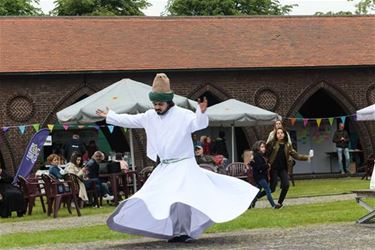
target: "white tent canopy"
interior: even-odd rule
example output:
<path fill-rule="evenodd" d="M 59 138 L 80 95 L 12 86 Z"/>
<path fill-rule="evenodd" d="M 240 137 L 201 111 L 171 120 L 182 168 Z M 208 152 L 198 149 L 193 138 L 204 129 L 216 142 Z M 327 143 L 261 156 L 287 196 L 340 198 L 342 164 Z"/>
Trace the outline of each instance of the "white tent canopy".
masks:
<path fill-rule="evenodd" d="M 216 126 L 231 127 L 232 151 L 232 161 L 234 161 L 234 127 L 256 126 L 259 125 L 269 125 L 273 124 L 276 120 L 282 118 L 277 114 L 272 112 L 234 99 L 229 99 L 225 101 L 212 106 L 207 108 L 207 113 L 209 117 L 210 126 Z"/>
<path fill-rule="evenodd" d="M 358 121 L 362 121 L 375 120 L 375 104 L 373 104 L 356 112 L 357 118 Z"/>
<path fill-rule="evenodd" d="M 76 124 L 80 124 L 91 123 L 103 120 L 103 118 L 97 115 L 96 111 L 98 108 L 103 110 L 107 107 L 118 113 L 122 113 L 133 114 L 142 113 L 154 107 L 153 106 L 148 96 L 152 89 L 152 87 L 146 84 L 129 79 L 123 79 L 119 81 L 76 103 L 58 112 L 57 113 L 57 117 L 60 123 L 69 124 L 73 123 Z M 197 103 L 185 97 L 174 95 L 173 101 L 177 105 L 188 109 L 195 110 Z M 132 169 L 135 170 L 134 159 L 134 151 L 132 133 L 132 129 L 129 129 L 129 135 L 130 141 L 129 141 L 132 163 Z M 136 185 L 136 181 L 134 181 L 134 185 Z M 135 192 L 136 190 L 136 186 L 134 186 Z"/>
<path fill-rule="evenodd" d="M 359 121 L 375 121 L 375 104 L 373 104 L 369 106 L 357 111 L 356 113 L 358 122 Z M 374 168 L 371 179 L 370 184 L 370 189 L 375 190 L 375 161 L 374 164 Z"/>
<path fill-rule="evenodd" d="M 62 123 L 81 123 L 79 124 L 91 123 L 103 120 L 103 118 L 96 115 L 96 110 L 99 108 L 105 110 L 106 106 L 118 113 L 124 113 L 131 114 L 142 113 L 154 107 L 149 99 L 148 95 L 152 88 L 149 85 L 129 79 L 123 79 L 74 104 L 58 112 L 57 115 L 58 120 Z M 189 109 L 195 110 L 197 103 L 179 95 L 174 95 L 174 101 L 176 105 Z"/>
<path fill-rule="evenodd" d="M 229 99 L 225 101 L 212 106 L 207 108 L 207 113 L 209 117 L 210 122 L 210 126 L 222 126 L 227 127 L 231 126 L 240 127 L 250 126 L 265 125 L 270 125 L 274 123 L 279 117 L 279 115 L 270 111 L 239 101 L 235 99 Z"/>

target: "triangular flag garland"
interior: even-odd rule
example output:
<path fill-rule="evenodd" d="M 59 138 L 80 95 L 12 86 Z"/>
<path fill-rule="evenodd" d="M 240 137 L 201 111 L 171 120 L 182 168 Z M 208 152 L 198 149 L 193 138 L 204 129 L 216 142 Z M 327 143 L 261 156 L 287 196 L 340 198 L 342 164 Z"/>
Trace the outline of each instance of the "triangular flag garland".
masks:
<path fill-rule="evenodd" d="M 316 122 L 318 126 L 319 128 L 322 120 L 322 118 L 318 118 L 317 117 Z"/>
<path fill-rule="evenodd" d="M 19 130 L 21 133 L 22 134 L 24 134 L 26 129 L 26 126 L 24 125 L 20 125 L 22 126 L 18 126 Z"/>
<path fill-rule="evenodd" d="M 40 128 L 40 124 L 34 124 L 32 125 L 35 131 L 38 132 Z"/>
<path fill-rule="evenodd" d="M 308 119 L 304 118 L 303 117 L 303 122 L 305 128 L 308 124 Z"/>
<path fill-rule="evenodd" d="M 332 127 L 334 119 L 335 118 L 328 118 L 330 126 L 331 125 Z"/>
<path fill-rule="evenodd" d="M 49 124 L 47 125 L 49 130 L 51 131 L 49 132 L 52 132 L 54 127 L 54 124 Z"/>
<path fill-rule="evenodd" d="M 345 116 L 341 116 L 340 118 L 342 123 L 345 124 L 346 117 Z"/>
<path fill-rule="evenodd" d="M 302 121 L 305 128 L 308 126 L 310 121 L 314 121 L 317 125 L 319 127 L 324 120 L 328 120 L 328 123 L 332 126 L 335 119 L 340 119 L 340 123 L 341 122 L 345 123 L 346 119 L 348 118 L 354 121 L 357 121 L 356 114 L 341 116 L 334 117 L 314 118 L 304 118 L 299 115 L 298 117 L 285 117 L 283 118 L 289 120 L 291 125 L 295 127 L 296 123 Z M 55 129 L 59 128 L 59 129 L 63 128 L 64 130 L 75 129 L 94 128 L 98 130 L 106 127 L 112 135 L 114 130 L 115 126 L 111 125 L 86 124 L 62 124 L 56 123 L 58 124 L 46 124 L 51 133 Z M 39 131 L 41 127 L 39 123 L 24 125 L 7 126 L 1 127 L 4 134 L 15 128 L 19 130 L 22 135 L 26 133 L 27 127 L 33 127 L 34 131 Z M 126 128 L 122 128 L 125 133 L 129 130 Z"/>
<path fill-rule="evenodd" d="M 113 133 L 114 127 L 113 125 L 107 125 L 107 127 L 111 134 Z"/>
<path fill-rule="evenodd" d="M 295 117 L 291 117 L 293 118 L 290 118 L 290 122 L 292 126 L 294 126 L 296 122 L 296 118 Z"/>

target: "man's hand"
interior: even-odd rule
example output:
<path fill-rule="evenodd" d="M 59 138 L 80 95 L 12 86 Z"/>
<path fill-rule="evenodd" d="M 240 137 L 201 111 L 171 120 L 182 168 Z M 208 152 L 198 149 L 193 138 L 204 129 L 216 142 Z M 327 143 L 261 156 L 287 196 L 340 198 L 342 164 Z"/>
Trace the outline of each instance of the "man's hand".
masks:
<path fill-rule="evenodd" d="M 206 111 L 208 104 L 207 98 L 205 97 L 203 97 L 203 101 L 199 100 L 201 99 L 199 97 L 198 100 L 197 100 L 200 107 L 202 113 L 204 113 Z"/>
<path fill-rule="evenodd" d="M 110 108 L 106 107 L 106 111 L 100 110 L 102 109 L 97 109 L 96 112 L 97 115 L 101 117 L 106 118 L 108 113 L 109 109 Z"/>

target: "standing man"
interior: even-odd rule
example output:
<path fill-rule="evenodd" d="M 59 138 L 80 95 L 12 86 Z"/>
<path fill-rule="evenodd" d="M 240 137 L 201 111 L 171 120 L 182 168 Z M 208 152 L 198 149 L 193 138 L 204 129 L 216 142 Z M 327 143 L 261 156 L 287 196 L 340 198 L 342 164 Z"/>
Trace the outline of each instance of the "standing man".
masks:
<path fill-rule="evenodd" d="M 235 218 L 246 211 L 257 193 L 258 189 L 243 181 L 227 176 L 217 174 L 199 167 L 194 157 L 193 143 L 191 133 L 208 127 L 208 117 L 206 113 L 207 103 L 206 99 L 199 103 L 195 113 L 191 111 L 175 106 L 169 80 L 165 74 L 157 74 L 153 82 L 152 90 L 149 94 L 149 99 L 153 102 L 154 108 L 144 113 L 134 115 L 120 114 L 110 111 L 97 110 L 98 115 L 106 118 L 106 123 L 129 128 L 144 128 L 147 136 L 147 156 L 155 162 L 160 157 L 160 163 L 154 170 L 141 189 L 128 199 L 122 202 L 108 219 L 107 224 L 111 229 L 125 233 L 138 234 L 151 237 L 166 239 L 170 242 L 188 242 L 198 237 L 206 229 L 214 223 L 226 222 Z"/>
<path fill-rule="evenodd" d="M 77 134 L 73 134 L 71 139 L 64 147 L 64 156 L 67 162 L 68 161 L 69 161 L 73 152 L 77 152 L 81 154 L 82 155 L 84 155 L 86 148 L 83 141 L 81 140 L 79 135 Z"/>
<path fill-rule="evenodd" d="M 349 137 L 348 133 L 345 129 L 345 127 L 343 123 L 339 123 L 339 128 L 335 133 L 333 137 L 333 142 L 336 143 L 336 148 L 338 157 L 338 161 L 341 172 L 341 174 L 349 173 L 349 168 L 350 158 L 348 145 L 349 143 Z M 342 159 L 343 161 L 342 155 L 344 152 L 345 160 L 345 168 L 344 170 Z"/>

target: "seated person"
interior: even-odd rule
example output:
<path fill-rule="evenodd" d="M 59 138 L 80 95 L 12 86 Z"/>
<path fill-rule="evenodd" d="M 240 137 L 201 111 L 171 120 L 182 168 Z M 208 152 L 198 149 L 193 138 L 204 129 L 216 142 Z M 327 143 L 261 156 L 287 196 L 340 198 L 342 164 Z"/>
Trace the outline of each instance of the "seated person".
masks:
<path fill-rule="evenodd" d="M 4 172 L 0 166 L 0 216 L 3 218 L 11 217 L 11 212 L 16 211 L 18 217 L 22 217 L 26 211 L 26 206 L 24 198 L 22 191 L 15 186 L 11 184 L 13 182 L 13 178 Z"/>
<path fill-rule="evenodd" d="M 199 145 L 198 144 L 195 148 L 195 158 L 198 164 L 207 164 L 211 165 L 213 170 L 216 172 L 217 172 L 217 167 L 216 167 L 214 162 L 212 156 L 206 155 L 203 154 L 203 147 Z"/>
<path fill-rule="evenodd" d="M 113 200 L 114 197 L 111 195 L 109 195 L 109 190 L 107 184 L 103 182 L 99 179 L 99 163 L 103 161 L 105 157 L 103 153 L 100 151 L 96 151 L 93 155 L 91 159 L 87 162 L 86 166 L 85 166 L 87 170 L 87 176 L 86 174 L 87 179 L 83 181 L 87 189 L 88 188 L 92 185 L 92 182 L 95 182 L 97 188 L 100 192 L 103 197 L 104 200 Z"/>
<path fill-rule="evenodd" d="M 52 154 L 47 157 L 47 164 L 46 166 L 49 170 L 49 175 L 60 181 L 64 181 L 64 179 L 65 171 L 60 167 L 59 166 L 60 160 L 60 156 L 56 154 Z M 58 187 L 58 193 L 62 193 L 69 190 L 69 187 L 63 184 L 59 184 Z"/>
<path fill-rule="evenodd" d="M 199 145 L 198 144 L 195 148 L 195 157 L 198 164 L 213 164 L 214 166 L 214 162 L 211 156 L 203 154 L 203 147 Z"/>
<path fill-rule="evenodd" d="M 67 165 L 65 170 L 67 173 L 71 173 L 76 175 L 82 179 L 86 179 L 86 167 L 82 167 L 82 155 L 78 152 L 73 152 L 70 161 Z M 86 188 L 83 182 L 79 181 L 79 199 L 80 197 L 82 201 L 88 201 L 88 197 L 87 193 Z"/>
<path fill-rule="evenodd" d="M 115 157 L 115 161 L 120 163 L 120 167 L 123 172 L 126 173 L 129 171 L 129 167 L 127 162 L 123 159 L 123 157 L 122 153 L 116 153 Z"/>

